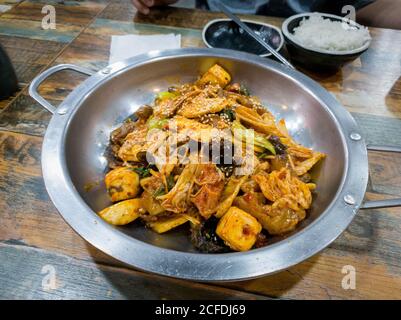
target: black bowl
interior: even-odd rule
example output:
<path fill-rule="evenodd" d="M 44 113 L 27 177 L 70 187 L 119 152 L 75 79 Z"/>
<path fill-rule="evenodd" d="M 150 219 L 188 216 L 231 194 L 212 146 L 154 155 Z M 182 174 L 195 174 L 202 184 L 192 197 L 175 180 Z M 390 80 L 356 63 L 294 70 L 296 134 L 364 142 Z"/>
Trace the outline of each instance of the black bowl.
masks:
<path fill-rule="evenodd" d="M 202 36 L 205 44 L 210 48 L 219 48 L 236 50 L 256 54 L 262 57 L 266 57 L 271 56 L 271 53 L 269 52 L 255 40 L 239 27 L 236 23 L 229 19 L 216 19 L 211 21 L 204 27 Z M 248 27 L 255 31 L 273 48 L 279 52 L 282 48 L 284 43 L 284 39 L 280 29 L 274 26 L 268 24 L 246 20 L 242 20 Z"/>
<path fill-rule="evenodd" d="M 307 18 L 314 14 L 318 14 L 327 19 L 328 18 L 333 21 L 343 21 L 342 17 L 329 14 L 319 13 L 308 13 L 304 14 L 300 14 L 292 16 L 285 20 L 282 26 L 282 31 L 286 42 L 286 46 L 291 58 L 291 60 L 308 69 L 316 71 L 333 71 L 337 70 L 347 63 L 352 61 L 359 57 L 364 52 L 369 48 L 370 41 L 360 48 L 348 51 L 331 51 L 307 48 L 295 40 L 293 34 L 295 28 L 299 26 L 300 22 L 305 18 Z M 352 27 L 362 28 L 362 26 L 352 21 Z"/>
<path fill-rule="evenodd" d="M 0 44 L 0 96 L 0 100 L 6 99 L 16 92 L 18 88 L 18 80 L 10 59 L 5 51 Z"/>

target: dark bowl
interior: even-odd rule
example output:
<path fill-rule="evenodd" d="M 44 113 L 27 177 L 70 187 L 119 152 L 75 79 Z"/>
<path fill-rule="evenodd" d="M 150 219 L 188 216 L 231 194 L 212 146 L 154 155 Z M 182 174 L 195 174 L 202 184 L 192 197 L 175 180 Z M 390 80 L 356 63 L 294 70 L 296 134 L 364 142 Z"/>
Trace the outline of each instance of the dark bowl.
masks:
<path fill-rule="evenodd" d="M 282 26 L 282 31 L 286 42 L 286 46 L 291 58 L 291 60 L 304 67 L 316 71 L 333 71 L 337 70 L 347 63 L 348 63 L 356 59 L 368 49 L 371 41 L 367 41 L 362 47 L 353 50 L 345 51 L 331 51 L 319 49 L 313 49 L 305 47 L 294 39 L 293 33 L 295 28 L 299 26 L 300 22 L 305 18 L 309 17 L 313 14 L 318 14 L 325 18 L 328 18 L 333 21 L 343 21 L 342 17 L 329 14 L 319 13 L 307 13 L 305 14 L 300 14 L 292 16 L 285 20 Z M 362 26 L 352 21 L 352 25 L 358 28 L 362 28 Z"/>
<path fill-rule="evenodd" d="M 0 100 L 6 99 L 16 92 L 18 88 L 18 82 L 17 77 L 10 59 L 0 43 L 0 96 Z"/>
<path fill-rule="evenodd" d="M 271 53 L 269 52 L 255 40 L 239 27 L 236 23 L 229 19 L 216 19 L 211 21 L 204 27 L 202 36 L 204 43 L 210 48 L 219 48 L 236 50 L 256 54 L 262 57 L 266 57 L 271 56 Z M 284 43 L 284 39 L 280 29 L 274 26 L 268 24 L 246 20 L 241 20 L 250 28 L 256 32 L 273 48 L 279 52 L 282 48 Z"/>

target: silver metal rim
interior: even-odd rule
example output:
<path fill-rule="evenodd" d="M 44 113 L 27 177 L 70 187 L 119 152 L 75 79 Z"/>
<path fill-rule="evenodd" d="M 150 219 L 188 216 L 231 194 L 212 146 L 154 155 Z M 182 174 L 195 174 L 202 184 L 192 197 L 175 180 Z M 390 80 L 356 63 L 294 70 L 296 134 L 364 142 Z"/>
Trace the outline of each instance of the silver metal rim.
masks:
<path fill-rule="evenodd" d="M 327 50 L 308 47 L 297 41 L 293 34 L 288 30 L 288 26 L 291 21 L 300 17 L 309 17 L 312 15 L 316 14 L 326 18 L 328 17 L 340 19 L 344 19 L 344 17 L 339 16 L 331 14 L 321 13 L 303 13 L 291 16 L 284 21 L 282 25 L 282 32 L 286 37 L 299 46 L 308 50 L 324 54 L 335 55 L 339 56 L 346 55 L 361 53 L 366 50 L 367 50 L 371 43 L 371 40 L 367 41 L 362 47 L 356 49 L 344 51 L 331 51 Z M 365 27 L 353 21 L 351 21 L 351 24 L 359 28 L 363 28 Z"/>
<path fill-rule="evenodd" d="M 266 26 L 275 30 L 279 33 L 280 37 L 280 43 L 279 47 L 275 50 L 278 52 L 283 48 L 284 43 L 284 39 L 282 31 L 277 27 L 273 25 L 257 21 L 251 20 L 247 20 L 241 19 L 242 22 L 247 23 L 245 22 L 251 23 L 258 24 Z M 225 18 L 218 18 L 220 19 L 215 19 L 208 22 L 203 29 L 202 34 L 202 38 L 205 45 L 209 48 L 214 48 L 207 40 L 205 35 L 208 28 L 213 24 L 217 22 L 224 21 L 231 21 L 231 19 Z M 268 53 L 259 55 L 261 57 L 268 57 L 272 56 L 272 53 Z"/>
<path fill-rule="evenodd" d="M 304 75 L 273 61 L 249 54 L 235 51 L 218 49 L 175 49 L 160 52 L 155 51 L 114 64 L 100 71 L 88 79 L 72 92 L 58 109 L 63 111 L 54 115 L 50 122 L 45 136 L 42 153 L 42 165 L 44 181 L 51 199 L 65 220 L 77 233 L 94 246 L 113 257 L 138 269 L 158 274 L 179 278 L 203 281 L 232 281 L 249 279 L 278 272 L 305 260 L 325 248 L 345 230 L 362 204 L 368 181 L 368 165 L 366 145 L 363 139 L 352 140 L 350 135 L 360 134 L 359 128 L 350 114 L 339 104 L 335 98 L 318 84 Z M 181 56 L 204 56 L 248 61 L 262 68 L 268 68 L 284 74 L 301 85 L 325 105 L 343 132 L 343 142 L 347 149 L 346 168 L 341 186 L 335 198 L 318 219 L 299 232 L 284 240 L 266 247 L 242 253 L 214 254 L 187 253 L 161 248 L 139 241 L 124 234 L 105 222 L 84 202 L 75 188 L 69 176 L 65 160 L 65 137 L 70 121 L 86 96 L 111 77 L 139 65 L 150 63 L 154 61 Z"/>

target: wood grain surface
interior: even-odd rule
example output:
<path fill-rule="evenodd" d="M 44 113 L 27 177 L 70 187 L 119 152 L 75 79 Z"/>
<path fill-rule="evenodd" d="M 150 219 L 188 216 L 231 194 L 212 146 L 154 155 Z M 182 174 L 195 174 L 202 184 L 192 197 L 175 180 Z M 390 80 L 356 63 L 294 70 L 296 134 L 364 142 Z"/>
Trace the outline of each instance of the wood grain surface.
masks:
<path fill-rule="evenodd" d="M 57 30 L 49 32 L 40 29 L 41 5 L 50 1 L 15 1 L 0 0 L 0 4 L 7 3 L 15 6 L 0 17 L 0 42 L 6 49 L 16 69 L 22 89 L 13 97 L 0 103 L 0 176 L 0 298 L 66 299 L 71 298 L 104 299 L 148 298 L 179 299 L 191 298 L 218 299 L 257 299 L 270 297 L 292 299 L 401 299 L 401 208 L 360 211 L 347 230 L 331 245 L 321 253 L 296 266 L 275 275 L 238 283 L 202 284 L 165 278 L 136 271 L 106 255 L 84 241 L 64 222 L 47 195 L 41 173 L 40 155 L 43 138 L 50 115 L 27 95 L 27 85 L 39 73 L 49 67 L 61 63 L 71 63 L 97 70 L 107 65 L 111 35 L 120 34 L 141 34 L 180 33 L 185 47 L 202 47 L 201 30 L 206 22 L 222 14 L 181 8 L 155 9 L 148 17 L 137 14 L 128 0 L 112 1 L 51 1 L 56 7 L 59 17 Z M 401 146 L 401 47 L 393 44 L 401 42 L 401 30 L 371 29 L 373 39 L 371 48 L 356 61 L 346 66 L 335 75 L 308 74 L 335 95 L 356 119 L 368 143 L 396 145 Z M 401 196 L 401 155 L 371 151 L 369 155 L 370 169 L 370 180 L 367 199 L 375 200 Z M 65 72 L 54 76 L 41 87 L 41 94 L 57 106 L 73 88 L 86 78 L 70 72 Z M 343 276 L 342 269 L 346 264 L 356 268 L 356 290 L 344 290 L 341 285 Z M 54 289 L 44 289 L 43 282 L 47 266 L 55 267 L 57 283 Z M 280 26 L 282 20 L 276 18 L 243 16 L 250 19 L 271 23 Z"/>

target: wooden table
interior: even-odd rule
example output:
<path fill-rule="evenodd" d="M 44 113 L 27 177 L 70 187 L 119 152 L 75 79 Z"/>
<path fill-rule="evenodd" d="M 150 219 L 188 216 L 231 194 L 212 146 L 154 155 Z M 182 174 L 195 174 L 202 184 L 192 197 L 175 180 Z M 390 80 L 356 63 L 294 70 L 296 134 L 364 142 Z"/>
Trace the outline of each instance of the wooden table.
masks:
<path fill-rule="evenodd" d="M 68 1 L 64 2 L 56 1 L 32 1 L 0 0 L 0 4 L 12 4 L 13 8 L 0 16 L 0 41 L 8 52 L 15 66 L 22 89 L 13 97 L 0 103 L 0 213 L 0 298 L 64 299 L 68 298 L 109 299 L 140 298 L 187 299 L 196 298 L 263 299 L 271 297 L 294 299 L 328 299 L 401 298 L 401 208 L 361 211 L 356 217 L 345 233 L 323 252 L 290 269 L 275 275 L 240 283 L 202 284 L 165 278 L 136 271 L 97 250 L 82 239 L 63 221 L 47 195 L 41 174 L 40 155 L 42 141 L 50 115 L 27 95 L 27 85 L 37 74 L 53 65 L 64 63 L 71 63 L 95 69 L 106 67 L 111 34 L 181 33 L 184 47 L 202 46 L 201 29 L 207 21 L 220 16 L 214 13 L 184 9 L 154 10 L 149 17 L 139 16 L 127 0 L 113 1 Z M 353 115 L 361 127 L 369 143 L 401 145 L 401 31 L 378 29 L 371 29 L 373 40 L 371 48 L 358 60 L 331 76 L 311 75 L 336 96 Z M 369 155 L 371 176 L 367 198 L 372 200 L 401 196 L 401 155 L 373 152 Z M 42 86 L 41 93 L 53 103 L 58 103 L 84 78 L 66 72 L 53 77 Z M 41 9 L 45 3 L 53 3 L 57 11 L 57 30 L 41 30 Z M 344 290 L 341 285 L 343 277 L 342 268 L 351 264 L 356 270 L 356 290 Z M 250 17 L 254 19 L 280 25 L 281 20 L 267 17 Z M 49 279 L 54 274 L 56 280 L 53 284 Z"/>

